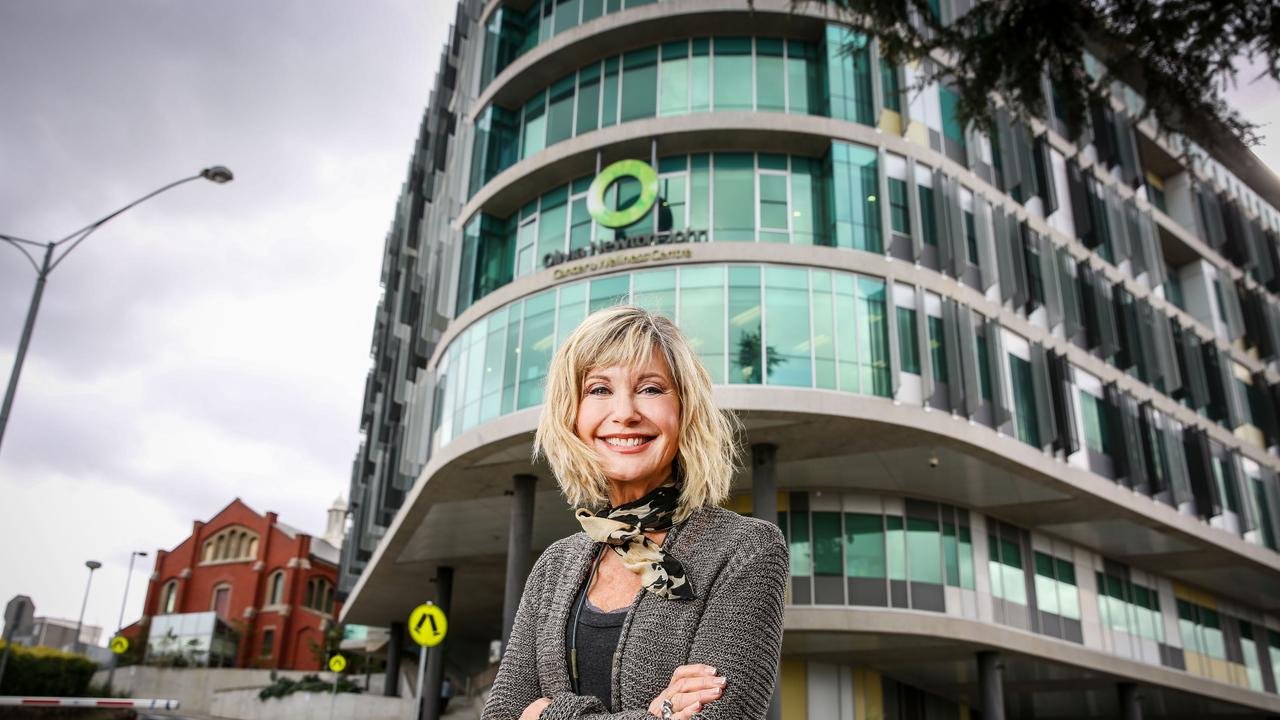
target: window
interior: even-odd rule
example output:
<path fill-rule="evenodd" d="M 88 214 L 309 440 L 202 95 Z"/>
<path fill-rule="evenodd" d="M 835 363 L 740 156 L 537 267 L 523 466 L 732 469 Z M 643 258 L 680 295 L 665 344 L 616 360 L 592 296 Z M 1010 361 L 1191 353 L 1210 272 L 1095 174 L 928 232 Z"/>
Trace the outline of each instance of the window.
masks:
<path fill-rule="evenodd" d="M 649 48 L 628 53 L 623 56 L 623 73 L 620 123 L 643 118 L 653 117 L 656 111 L 658 54 L 657 48 Z"/>
<path fill-rule="evenodd" d="M 664 44 L 661 48 L 660 87 L 659 114 L 665 116 L 683 114 L 689 112 L 689 42 L 684 40 Z"/>
<path fill-rule="evenodd" d="M 809 325 L 809 300 L 808 271 L 802 268 L 765 267 L 765 325 L 768 331 L 765 359 L 766 376 L 768 384 L 812 387 L 812 337 Z"/>
<path fill-rule="evenodd" d="M 901 371 L 919 375 L 921 371 L 918 343 L 917 316 L 915 309 L 906 307 L 896 306 L 899 347 L 899 353 L 901 360 Z"/>
<path fill-rule="evenodd" d="M 958 94 L 947 87 L 939 87 L 939 101 L 942 118 L 942 131 L 949 156 L 958 160 L 963 166 L 965 145 L 964 129 L 959 120 L 957 107 L 959 100 Z"/>
<path fill-rule="evenodd" d="M 938 243 L 937 234 L 937 228 L 933 200 L 933 188 L 918 184 L 917 191 L 920 210 L 922 239 L 924 244 L 936 247 Z"/>
<path fill-rule="evenodd" d="M 910 216 L 907 196 L 908 190 L 905 181 L 895 178 L 888 178 L 888 185 L 890 209 L 891 228 L 893 232 L 905 235 L 910 234 Z"/>
<path fill-rule="evenodd" d="M 159 610 L 158 614 L 171 614 L 175 612 L 178 589 L 178 580 L 169 580 L 163 587 L 161 591 Z"/>
<path fill-rule="evenodd" d="M 760 269 L 756 267 L 729 267 L 728 307 L 730 354 L 729 383 L 760 384 L 765 374 L 764 367 L 776 365 L 780 361 L 775 348 L 765 348 L 761 326 Z"/>
<path fill-rule="evenodd" d="M 1009 356 L 1011 382 L 1014 396 L 1016 433 L 1019 440 L 1034 447 L 1041 447 L 1036 417 L 1032 375 L 1030 363 L 1010 353 Z"/>
<path fill-rule="evenodd" d="M 717 153 L 714 157 L 714 198 L 713 202 L 714 216 L 713 241 L 753 241 L 755 237 L 755 181 L 754 156 L 749 153 Z"/>
<path fill-rule="evenodd" d="M 304 606 L 325 614 L 332 614 L 334 607 L 333 584 L 325 577 L 314 577 L 308 580 Z"/>
<path fill-rule="evenodd" d="M 872 99 L 872 60 L 869 41 L 866 35 L 835 24 L 828 24 L 826 40 L 828 82 L 830 89 L 830 112 L 832 117 L 867 125 L 875 125 L 875 114 Z"/>
<path fill-rule="evenodd" d="M 967 255 L 970 264 L 977 266 L 979 263 L 978 247 L 976 235 L 974 216 L 972 212 L 966 210 L 963 213 L 963 217 L 966 241 Z"/>
<path fill-rule="evenodd" d="M 1107 409 L 1102 399 L 1082 390 L 1079 395 L 1084 425 L 1085 442 L 1088 449 L 1094 452 L 1106 455 L 1111 455 L 1111 444 Z"/>
<path fill-rule="evenodd" d="M 224 562 L 243 562 L 252 560 L 257 557 L 258 544 L 259 540 L 257 534 L 241 526 L 231 526 L 224 529 L 205 541 L 202 547 L 201 558 L 201 563 Z"/>
<path fill-rule="evenodd" d="M 882 515 L 877 514 L 845 513 L 845 554 L 847 575 L 852 578 L 886 578 L 885 545 L 885 535 Z"/>
<path fill-rule="evenodd" d="M 934 316 L 928 316 L 928 328 L 933 379 L 938 383 L 948 383 L 948 373 L 945 348 L 945 341 L 942 318 Z"/>
<path fill-rule="evenodd" d="M 715 37 L 714 42 L 714 107 L 715 111 L 738 110 L 750 110 L 754 108 L 753 95 L 752 39 L 748 37 Z"/>
<path fill-rule="evenodd" d="M 858 341 L 858 353 L 860 392 L 887 398 L 891 393 L 889 366 L 888 328 L 886 317 L 886 294 L 884 281 L 877 279 L 857 277 L 858 302 L 855 310 L 858 314 L 858 322 L 855 331 Z"/>
<path fill-rule="evenodd" d="M 914 582 L 943 585 L 942 546 L 938 520 L 919 517 L 907 517 L 906 521 L 909 579 Z"/>
<path fill-rule="evenodd" d="M 783 57 L 784 41 L 776 38 L 756 38 L 756 75 L 757 109 L 761 111 L 770 111 L 781 112 L 785 110 L 785 69 Z"/>
<path fill-rule="evenodd" d="M 277 605 L 282 603 L 284 596 L 284 570 L 279 570 L 271 575 L 268 581 L 267 605 Z"/>
<path fill-rule="evenodd" d="M 274 646 L 275 632 L 274 628 L 265 628 L 262 633 L 260 656 L 265 657 L 271 657 L 274 652 Z"/>
<path fill-rule="evenodd" d="M 707 368 L 713 383 L 724 383 L 726 355 L 725 338 L 725 269 L 721 267 L 681 267 L 679 277 L 680 288 L 679 301 L 680 325 L 700 359 Z"/>
<path fill-rule="evenodd" d="M 230 604 L 231 586 L 226 584 L 216 586 L 213 590 L 210 605 L 210 609 L 216 613 L 218 617 L 225 619 L 229 617 L 230 609 Z"/>
<path fill-rule="evenodd" d="M 1037 605 L 1040 610 L 1074 620 L 1080 620 L 1079 598 L 1073 565 L 1071 561 L 1035 551 L 1035 582 Z"/>
<path fill-rule="evenodd" d="M 1195 603 L 1179 598 L 1177 604 L 1179 627 L 1184 649 L 1189 653 L 1194 653 L 1221 660 L 1226 658 L 1225 645 L 1219 617 L 1216 611 Z"/>
<path fill-rule="evenodd" d="M 995 534 L 989 534 L 989 572 L 992 596 L 1003 600 L 1023 605 L 1027 604 L 1025 577 L 1021 555 L 1020 543 L 1016 540 L 1016 533 L 1011 533 L 1005 530 L 1000 538 Z M 1014 535 L 1015 539 L 1009 539 L 1008 535 Z"/>
<path fill-rule="evenodd" d="M 897 69 L 885 59 L 881 57 L 880 64 L 881 83 L 884 108 L 895 112 L 901 112 L 900 101 L 900 90 Z"/>
<path fill-rule="evenodd" d="M 882 253 L 880 217 L 878 202 L 878 156 L 874 149 L 841 142 L 833 142 L 831 149 L 834 243 L 837 247 L 857 249 L 875 253 Z"/>

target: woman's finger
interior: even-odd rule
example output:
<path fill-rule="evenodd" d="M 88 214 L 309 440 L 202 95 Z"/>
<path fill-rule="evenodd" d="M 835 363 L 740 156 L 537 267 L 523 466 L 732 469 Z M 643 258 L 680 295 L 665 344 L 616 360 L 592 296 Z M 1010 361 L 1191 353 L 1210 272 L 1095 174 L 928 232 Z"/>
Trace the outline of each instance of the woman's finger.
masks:
<path fill-rule="evenodd" d="M 697 676 L 699 677 L 684 678 L 672 684 L 668 689 L 676 693 L 692 693 L 712 688 L 723 688 L 726 683 L 725 678 L 717 676 Z"/>
<path fill-rule="evenodd" d="M 673 720 L 690 720 L 694 714 L 700 712 L 702 708 L 701 703 L 696 703 L 673 715 Z"/>
<path fill-rule="evenodd" d="M 681 693 L 676 694 L 671 697 L 673 709 L 680 711 L 692 705 L 704 705 L 709 704 L 720 698 L 722 694 L 722 690 L 718 687 L 714 687 L 695 692 Z"/>

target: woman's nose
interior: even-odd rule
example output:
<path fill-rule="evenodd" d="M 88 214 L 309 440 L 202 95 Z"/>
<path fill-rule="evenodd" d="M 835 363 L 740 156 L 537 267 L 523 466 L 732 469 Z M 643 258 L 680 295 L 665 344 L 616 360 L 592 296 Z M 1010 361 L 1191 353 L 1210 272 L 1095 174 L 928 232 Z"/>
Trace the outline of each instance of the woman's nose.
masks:
<path fill-rule="evenodd" d="M 613 396 L 612 411 L 614 419 L 624 423 L 638 421 L 640 417 L 638 406 L 635 401 L 634 396 L 630 393 L 617 393 Z"/>

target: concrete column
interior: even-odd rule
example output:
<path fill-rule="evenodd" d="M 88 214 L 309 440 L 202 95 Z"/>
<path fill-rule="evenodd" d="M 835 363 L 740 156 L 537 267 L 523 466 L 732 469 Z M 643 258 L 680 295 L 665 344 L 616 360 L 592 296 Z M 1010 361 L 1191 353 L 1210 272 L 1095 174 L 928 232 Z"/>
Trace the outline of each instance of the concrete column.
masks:
<path fill-rule="evenodd" d="M 389 624 L 389 638 L 387 648 L 387 663 L 384 696 L 399 697 L 399 682 L 401 662 L 401 657 L 404 649 L 405 621 L 394 621 Z"/>
<path fill-rule="evenodd" d="M 1122 683 L 1117 686 L 1119 696 L 1120 716 L 1121 720 L 1142 720 L 1143 715 L 1141 702 L 1142 696 L 1137 686 L 1132 683 Z"/>
<path fill-rule="evenodd" d="M 529 557 L 531 552 L 536 476 L 521 474 L 513 477 L 513 488 L 504 595 L 502 639 L 504 650 L 509 639 L 524 586 L 529 570 Z"/>
<path fill-rule="evenodd" d="M 1006 716 L 1003 692 L 1003 662 L 998 652 L 987 651 L 977 653 L 978 677 L 982 702 L 983 720 L 1005 720 Z"/>
<path fill-rule="evenodd" d="M 762 443 L 751 445 L 752 461 L 752 470 L 753 516 L 773 523 L 777 523 L 776 458 L 776 445 Z M 781 720 L 780 689 L 780 674 L 775 680 L 775 685 L 766 720 Z"/>
<path fill-rule="evenodd" d="M 439 708 L 441 688 L 443 677 L 443 653 L 447 637 L 441 644 L 428 649 L 425 675 L 422 698 L 423 705 L 418 716 L 424 720 L 440 720 Z M 437 569 L 436 582 L 436 596 L 435 603 L 448 617 L 450 610 L 454 568 L 440 565 Z"/>

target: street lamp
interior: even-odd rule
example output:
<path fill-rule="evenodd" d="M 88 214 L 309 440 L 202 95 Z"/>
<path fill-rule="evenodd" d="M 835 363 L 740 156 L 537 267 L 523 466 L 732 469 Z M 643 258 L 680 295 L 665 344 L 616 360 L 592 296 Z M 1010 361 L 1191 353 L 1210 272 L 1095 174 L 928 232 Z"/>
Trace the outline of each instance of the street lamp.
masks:
<path fill-rule="evenodd" d="M 131 551 L 130 557 L 129 566 L 118 624 L 117 635 L 123 630 L 123 621 L 125 613 L 129 588 L 133 570 L 134 562 L 137 557 L 147 557 L 147 552 L 141 551 Z M 107 679 L 106 680 L 106 690 L 110 693 L 112 687 L 114 672 L 117 666 L 118 654 L 113 651 L 111 656 Z"/>
<path fill-rule="evenodd" d="M 143 202 L 174 187 L 196 179 L 206 179 L 219 185 L 232 181 L 233 175 L 229 169 L 223 166 L 212 166 L 195 175 L 172 182 L 142 197 L 57 241 L 42 243 L 0 233 L 0 239 L 15 247 L 26 257 L 37 272 L 37 279 L 2 406 L 0 406 L 0 442 L 2 442 L 16 391 L 18 381 L 30 340 L 47 277 L 85 238 L 108 221 Z M 38 264 L 26 246 L 44 248 L 43 262 Z"/>
<path fill-rule="evenodd" d="M 86 585 L 86 589 L 77 625 L 73 648 L 78 653 L 83 653 L 83 644 L 81 640 L 82 625 L 92 580 L 93 572 L 103 566 L 99 561 L 89 560 L 84 564 L 89 570 L 89 577 Z"/>

